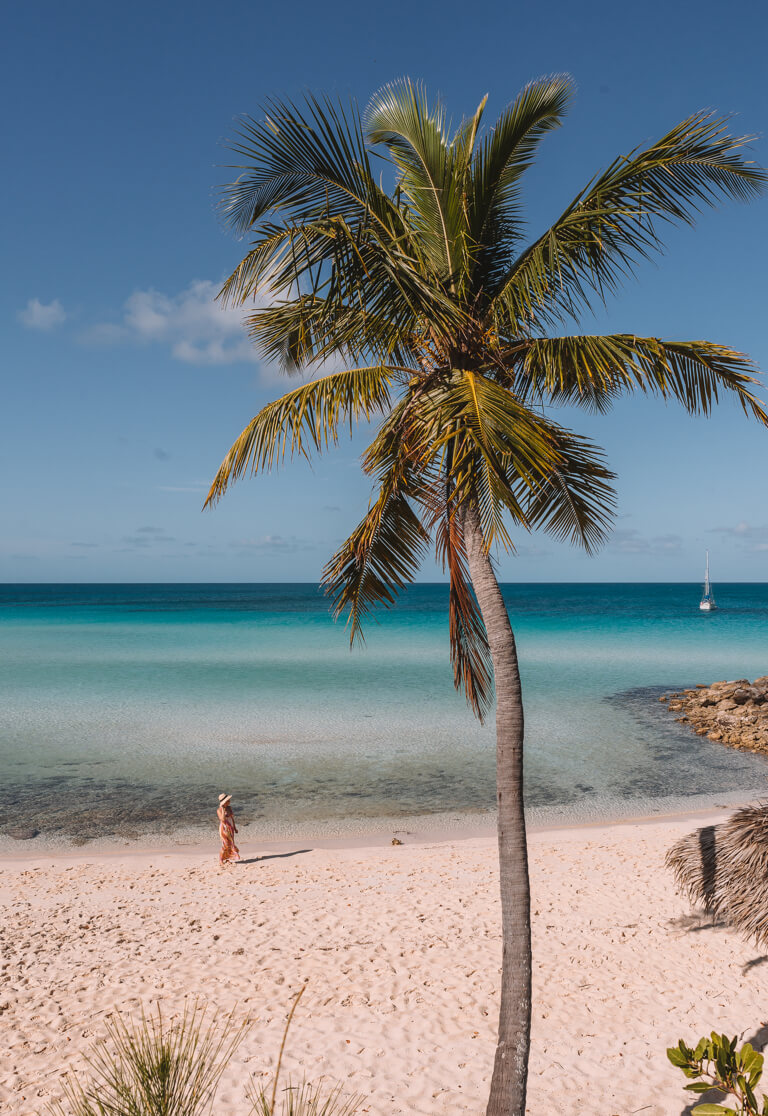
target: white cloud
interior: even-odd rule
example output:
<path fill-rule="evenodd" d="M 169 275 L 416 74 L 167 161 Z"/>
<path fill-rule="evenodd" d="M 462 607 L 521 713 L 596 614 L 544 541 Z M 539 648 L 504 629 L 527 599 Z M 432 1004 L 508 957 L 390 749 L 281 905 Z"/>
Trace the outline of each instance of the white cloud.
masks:
<path fill-rule="evenodd" d="M 749 552 L 765 552 L 768 548 L 768 525 L 751 525 L 743 520 L 732 527 L 722 526 L 711 529 L 711 533 L 719 534 L 724 537 L 731 537 L 740 548 Z"/>
<path fill-rule="evenodd" d="M 521 558 L 532 558 L 536 559 L 548 557 L 550 552 L 535 544 L 521 544 L 515 546 L 514 557 Z"/>
<path fill-rule="evenodd" d="M 742 521 L 731 527 L 720 526 L 712 529 L 712 533 L 717 533 L 748 541 L 761 540 L 768 538 L 768 526 L 756 526 Z"/>
<path fill-rule="evenodd" d="M 294 537 L 287 538 L 277 535 L 268 535 L 258 538 L 243 538 L 231 541 L 229 545 L 234 550 L 264 552 L 280 552 L 291 553 L 301 550 L 309 550 L 314 549 L 314 544 L 308 541 Z"/>
<path fill-rule="evenodd" d="M 163 485 L 157 486 L 158 491 L 169 492 L 196 493 L 207 492 L 210 485 L 201 484 L 197 485 Z"/>
<path fill-rule="evenodd" d="M 643 537 L 637 529 L 616 529 L 612 533 L 609 543 L 613 548 L 619 550 L 624 553 L 641 553 L 649 550 L 649 544 L 647 539 Z"/>
<path fill-rule="evenodd" d="M 56 298 L 48 304 L 41 303 L 38 298 L 29 299 L 23 310 L 18 311 L 18 318 L 26 328 L 48 331 L 61 324 L 66 320 L 67 316 L 60 301 Z"/>
<path fill-rule="evenodd" d="M 195 280 L 179 293 L 170 295 L 154 289 L 136 291 L 124 302 L 120 322 L 98 322 L 79 335 L 82 342 L 95 345 L 136 344 L 164 346 L 174 359 L 188 364 L 214 366 L 242 362 L 261 363 L 261 378 L 269 382 L 283 382 L 284 377 L 277 363 L 260 362 L 258 352 L 248 336 L 243 322 L 248 310 L 222 307 L 215 299 L 220 285 L 210 280 Z M 350 367 L 344 359 L 335 356 L 304 370 L 303 379 L 308 380 Z M 270 302 L 266 296 L 258 296 L 249 309 L 266 307 Z"/>
<path fill-rule="evenodd" d="M 612 534 L 608 545 L 619 552 L 627 554 L 645 554 L 676 553 L 680 552 L 683 539 L 675 534 L 668 534 L 653 537 L 649 539 L 633 528 L 634 529 L 615 529 Z"/>
<path fill-rule="evenodd" d="M 220 365 L 244 361 L 255 362 L 258 356 L 242 325 L 243 312 L 238 309 L 224 309 L 215 299 L 219 286 L 210 280 L 195 280 L 179 293 L 170 295 L 154 289 L 135 291 L 124 304 L 120 323 L 100 323 L 90 328 L 83 336 L 84 341 L 96 344 L 112 344 L 126 342 L 163 345 L 169 349 L 173 358 L 186 363 L 201 365 Z"/>

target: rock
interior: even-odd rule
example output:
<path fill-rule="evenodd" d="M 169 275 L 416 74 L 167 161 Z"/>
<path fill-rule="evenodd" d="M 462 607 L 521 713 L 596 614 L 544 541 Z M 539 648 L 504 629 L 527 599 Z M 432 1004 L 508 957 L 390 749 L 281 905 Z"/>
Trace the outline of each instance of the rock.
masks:
<path fill-rule="evenodd" d="M 403 845 L 403 842 L 399 839 L 397 837 L 393 837 L 391 841 L 392 846 L 396 846 Z"/>
<path fill-rule="evenodd" d="M 751 683 L 746 679 L 716 682 L 708 685 L 701 683 L 694 688 L 662 695 L 659 700 L 665 703 L 670 713 L 679 714 L 675 719 L 681 723 L 689 723 L 696 734 L 735 748 L 768 753 L 768 674 Z"/>

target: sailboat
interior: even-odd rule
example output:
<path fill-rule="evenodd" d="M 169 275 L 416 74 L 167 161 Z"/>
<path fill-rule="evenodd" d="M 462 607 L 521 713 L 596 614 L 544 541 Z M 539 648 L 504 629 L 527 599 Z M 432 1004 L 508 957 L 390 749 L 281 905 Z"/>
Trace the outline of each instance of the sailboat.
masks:
<path fill-rule="evenodd" d="M 709 573 L 709 554 L 707 549 L 706 554 L 706 563 L 705 578 L 703 592 L 699 607 L 703 611 L 711 611 L 716 609 L 717 607 L 712 590 Z"/>

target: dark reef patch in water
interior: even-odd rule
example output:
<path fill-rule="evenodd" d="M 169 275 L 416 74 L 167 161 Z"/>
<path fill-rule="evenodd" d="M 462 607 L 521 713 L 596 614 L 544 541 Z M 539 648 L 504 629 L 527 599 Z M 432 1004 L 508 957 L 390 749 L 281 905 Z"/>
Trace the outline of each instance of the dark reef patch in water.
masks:
<path fill-rule="evenodd" d="M 340 819 L 371 819 L 452 812 L 487 813 L 495 806 L 495 770 L 493 753 L 479 753 L 473 759 L 451 762 L 388 761 L 372 764 L 342 760 L 320 772 L 304 764 L 264 772 L 250 783 L 242 771 L 225 785 L 232 792 L 238 823 L 259 822 L 267 827 L 284 823 L 325 823 Z M 218 793 L 226 787 L 203 782 L 153 784 L 116 778 L 97 778 L 67 774 L 15 781 L 8 779 L 0 788 L 0 834 L 23 840 L 40 833 L 46 838 L 63 837 L 76 843 L 110 837 L 167 836 L 183 828 L 207 826 L 214 840 L 218 823 L 215 815 Z M 589 784 L 562 785 L 531 776 L 526 781 L 526 804 L 534 808 L 570 806 L 595 793 Z"/>
<path fill-rule="evenodd" d="M 636 767 L 624 773 L 612 788 L 617 797 L 628 799 L 638 798 L 687 797 L 729 791 L 752 791 L 759 780 L 768 777 L 768 760 L 762 756 L 728 749 L 694 733 L 690 727 L 675 721 L 659 698 L 664 694 L 687 686 L 667 685 L 637 687 L 606 696 L 602 701 L 619 706 L 628 712 L 639 728 L 643 749 Z"/>

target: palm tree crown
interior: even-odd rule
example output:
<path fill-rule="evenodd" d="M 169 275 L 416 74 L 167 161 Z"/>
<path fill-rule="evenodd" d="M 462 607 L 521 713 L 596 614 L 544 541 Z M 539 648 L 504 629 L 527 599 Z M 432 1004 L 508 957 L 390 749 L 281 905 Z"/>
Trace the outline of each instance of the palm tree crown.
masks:
<path fill-rule="evenodd" d="M 724 120 L 698 113 L 655 143 L 618 159 L 584 188 L 545 234 L 527 246 L 522 242 L 521 183 L 543 137 L 560 124 L 573 90 L 569 77 L 559 76 L 528 85 L 488 131 L 482 125 L 486 101 L 452 133 L 441 104 L 430 105 L 422 86 L 403 79 L 380 90 L 362 115 L 327 99 L 271 103 L 263 120 L 245 119 L 233 149 L 247 161 L 222 197 L 225 217 L 238 233 L 254 235 L 250 250 L 222 288 L 222 300 L 242 307 L 261 300 L 246 320 L 259 349 L 290 372 L 331 361 L 344 369 L 326 373 L 266 406 L 235 441 L 216 477 L 206 502 L 214 502 L 242 475 L 269 469 L 289 453 L 322 450 L 355 421 L 384 415 L 362 462 L 375 487 L 368 513 L 325 568 L 324 581 L 338 613 L 348 614 L 353 640 L 372 606 L 391 603 L 400 588 L 411 581 L 432 540 L 450 577 L 450 630 L 455 679 L 482 718 L 493 690 L 486 633 L 469 584 L 464 526 L 470 508 L 486 547 L 513 547 L 508 524 L 527 530 L 541 528 L 591 549 L 602 540 L 612 517 L 612 477 L 596 447 L 545 416 L 543 404 L 569 402 L 605 411 L 619 394 L 636 389 L 676 398 L 690 411 L 708 413 L 721 392 L 734 393 L 745 410 L 768 422 L 751 389 L 755 382 L 746 356 L 706 341 L 668 341 L 631 335 L 552 335 L 553 330 L 613 291 L 640 260 L 659 248 L 664 222 L 691 222 L 699 208 L 729 196 L 746 200 L 762 190 L 768 177 L 739 153 L 747 138 L 732 137 Z"/>

